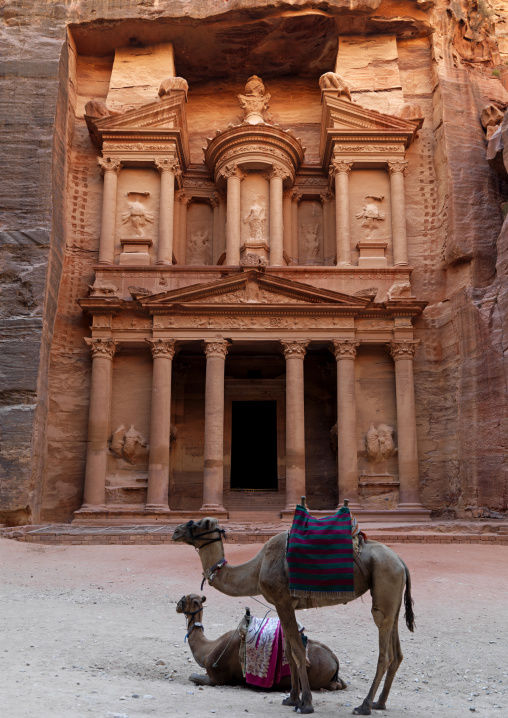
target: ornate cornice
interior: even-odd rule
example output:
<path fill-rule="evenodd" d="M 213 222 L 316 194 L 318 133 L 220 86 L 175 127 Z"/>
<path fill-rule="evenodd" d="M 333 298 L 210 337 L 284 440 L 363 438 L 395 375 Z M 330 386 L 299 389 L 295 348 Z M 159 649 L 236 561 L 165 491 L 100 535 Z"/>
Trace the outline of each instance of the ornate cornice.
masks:
<path fill-rule="evenodd" d="M 118 173 L 122 165 L 121 160 L 107 156 L 105 157 L 97 157 L 97 163 L 103 173 L 108 172 L 113 172 Z"/>
<path fill-rule="evenodd" d="M 392 340 L 387 346 L 394 361 L 402 359 L 414 359 L 414 356 L 416 349 L 420 342 L 419 340 L 404 340 L 400 341 Z"/>
<path fill-rule="evenodd" d="M 408 164 L 410 164 L 406 161 L 388 161 L 387 164 L 390 175 L 398 173 L 405 175 L 407 170 Z"/>
<path fill-rule="evenodd" d="M 92 359 L 101 358 L 106 358 L 112 360 L 115 353 L 118 342 L 111 337 L 105 338 L 87 338 L 84 340 L 91 350 Z"/>
<path fill-rule="evenodd" d="M 336 360 L 346 359 L 350 359 L 354 360 L 357 352 L 357 348 L 361 343 L 356 341 L 350 340 L 343 340 L 335 339 L 331 341 L 333 346 L 332 351 L 335 356 Z"/>
<path fill-rule="evenodd" d="M 175 354 L 175 339 L 162 339 L 144 339 L 150 346 L 151 352 L 154 359 L 161 357 L 166 358 L 172 360 Z"/>
<path fill-rule="evenodd" d="M 220 358 L 225 360 L 228 350 L 228 341 L 221 339 L 215 339 L 211 340 L 204 340 L 203 345 L 206 357 L 209 358 Z"/>
<path fill-rule="evenodd" d="M 306 349 L 310 342 L 310 340 L 279 340 L 283 347 L 283 351 L 285 359 L 292 358 L 298 358 L 303 360 L 306 353 Z"/>

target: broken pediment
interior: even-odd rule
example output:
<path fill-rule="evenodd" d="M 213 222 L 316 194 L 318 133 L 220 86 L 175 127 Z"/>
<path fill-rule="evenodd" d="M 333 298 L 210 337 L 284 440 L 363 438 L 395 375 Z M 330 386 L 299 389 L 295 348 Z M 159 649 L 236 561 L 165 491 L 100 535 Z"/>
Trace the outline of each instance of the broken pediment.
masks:
<path fill-rule="evenodd" d="M 255 269 L 231 277 L 165 292 L 155 295 L 138 298 L 139 303 L 149 311 L 158 312 L 180 305 L 257 305 L 336 305 L 353 310 L 361 310 L 369 304 L 369 300 L 315 287 L 283 278 L 267 275 Z"/>

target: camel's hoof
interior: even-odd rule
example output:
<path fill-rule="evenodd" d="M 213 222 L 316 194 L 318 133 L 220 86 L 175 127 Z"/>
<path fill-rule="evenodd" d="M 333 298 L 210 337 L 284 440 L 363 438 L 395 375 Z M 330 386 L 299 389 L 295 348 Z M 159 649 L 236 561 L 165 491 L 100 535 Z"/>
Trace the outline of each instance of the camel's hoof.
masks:
<path fill-rule="evenodd" d="M 383 702 L 379 701 L 372 703 L 372 708 L 376 710 L 386 710 L 386 704 Z"/>
<path fill-rule="evenodd" d="M 282 701 L 282 705 L 289 706 L 298 706 L 300 702 L 299 703 L 299 699 L 293 699 L 289 696 Z"/>
<path fill-rule="evenodd" d="M 299 714 L 309 714 L 314 712 L 314 709 L 312 705 L 308 706 L 302 706 L 304 705 L 299 706 L 296 706 L 293 710 Z"/>
<path fill-rule="evenodd" d="M 352 714 L 355 715 L 371 715 L 371 711 L 369 707 L 367 706 L 361 705 L 354 709 Z"/>

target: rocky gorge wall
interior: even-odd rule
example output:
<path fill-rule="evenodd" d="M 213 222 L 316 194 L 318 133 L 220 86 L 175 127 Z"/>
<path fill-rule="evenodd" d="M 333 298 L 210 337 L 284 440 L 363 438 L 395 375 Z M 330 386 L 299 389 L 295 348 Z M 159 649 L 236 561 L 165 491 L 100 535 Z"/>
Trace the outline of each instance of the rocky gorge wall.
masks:
<path fill-rule="evenodd" d="M 103 48 L 114 42 L 125 46 L 134 35 L 141 42 L 162 40 L 170 27 L 185 37 L 185 28 L 202 24 L 202 41 L 220 40 L 233 56 L 240 39 L 255 37 L 249 52 L 261 63 L 263 55 L 278 56 L 270 41 L 271 28 L 282 20 L 292 23 L 288 41 L 297 50 L 299 41 L 308 49 L 309 63 L 332 62 L 341 39 L 344 61 L 357 79 L 356 101 L 386 112 L 401 102 L 418 102 L 424 111 L 426 121 L 408 157 L 421 168 L 408 182 L 407 225 L 414 294 L 430 303 L 416 326 L 421 343 L 415 363 L 422 504 L 439 515 L 487 515 L 508 510 L 506 358 L 507 252 L 508 230 L 502 227 L 501 205 L 508 197 L 508 189 L 486 162 L 486 139 L 478 117 L 489 102 L 505 110 L 508 98 L 504 85 L 503 3 L 444 0 L 340 0 L 319 2 L 264 0 L 217 0 L 128 3 L 121 0 L 49 3 L 38 0 L 7 0 L 0 11 L 0 40 L 6 51 L 0 64 L 4 170 L 0 192 L 1 332 L 0 403 L 1 437 L 0 522 L 21 523 L 69 519 L 81 500 L 90 358 L 82 341 L 88 326 L 74 301 L 92 280 L 92 266 L 97 258 L 98 226 L 81 222 L 87 207 L 100 201 L 100 176 L 85 173 L 95 159 L 84 124 L 81 96 L 99 96 L 111 66 Z M 309 37 L 329 33 L 330 43 L 319 58 L 312 56 Z M 379 55 L 358 63 L 360 43 L 383 47 Z M 179 73 L 192 77 L 194 69 L 191 55 Z M 304 64 L 287 68 L 287 73 L 305 74 Z M 76 425 L 69 434 L 67 420 L 77 413 Z"/>

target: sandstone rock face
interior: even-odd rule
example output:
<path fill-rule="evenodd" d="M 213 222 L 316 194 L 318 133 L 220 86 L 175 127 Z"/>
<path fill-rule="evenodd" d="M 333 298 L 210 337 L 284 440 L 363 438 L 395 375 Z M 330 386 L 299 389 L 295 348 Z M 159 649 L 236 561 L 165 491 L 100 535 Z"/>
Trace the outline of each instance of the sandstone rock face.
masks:
<path fill-rule="evenodd" d="M 0 401 L 0 522 L 69 521 L 82 500 L 90 378 L 90 357 L 82 338 L 88 335 L 88 321 L 74 300 L 87 295 L 98 257 L 102 182 L 84 119 L 86 102 L 100 100 L 111 110 L 124 109 L 122 94 L 130 82 L 129 71 L 113 73 L 116 48 L 119 60 L 136 56 L 136 48 L 175 43 L 174 67 L 169 56 L 156 80 L 140 84 L 139 104 L 158 96 L 160 81 L 177 73 L 189 82 L 188 122 L 192 164 L 202 163 L 201 147 L 217 128 L 242 119 L 236 98 L 250 75 L 261 74 L 269 90 L 271 78 L 280 78 L 269 108 L 275 118 L 303 138 L 309 164 L 318 162 L 320 103 L 316 85 L 320 75 L 334 71 L 346 77 L 353 99 L 366 108 L 403 117 L 404 105 L 418 104 L 425 118 L 418 140 L 408 151 L 410 169 L 406 178 L 407 225 L 412 293 L 429 303 L 416 326 L 421 343 L 414 361 L 422 505 L 439 515 L 476 516 L 508 511 L 508 393 L 507 389 L 508 313 L 508 228 L 500 210 L 508 189 L 486 162 L 486 139 L 479 120 L 482 109 L 491 103 L 503 110 L 508 103 L 501 64 L 508 57 L 507 2 L 395 0 L 238 0 L 164 1 L 138 4 L 105 1 L 54 4 L 36 0 L 6 1 L 1 11 L 0 41 L 3 46 L 1 99 L 4 175 L 0 190 L 3 212 L 0 229 L 1 302 Z M 333 493 L 333 453 L 311 458 L 323 492 Z M 196 461 L 188 489 L 198 507 L 199 447 L 188 445 L 189 461 Z M 196 245 L 204 242 L 201 209 L 192 213 L 187 235 Z M 143 405 L 143 418 L 120 415 L 117 420 L 148 435 L 148 407 Z M 313 437 L 329 431 L 328 416 L 307 428 Z M 149 391 L 148 358 L 139 363 L 145 391 Z M 198 404 L 192 410 L 193 432 L 199 421 Z M 325 390 L 316 377 L 314 395 Z M 215 103 L 218 85 L 225 103 Z M 318 507 L 322 498 L 317 491 L 312 504 Z M 192 366 L 197 385 L 203 376 Z M 203 112 L 208 111 L 208 126 L 202 125 Z M 301 212 L 315 213 L 309 202 Z"/>

